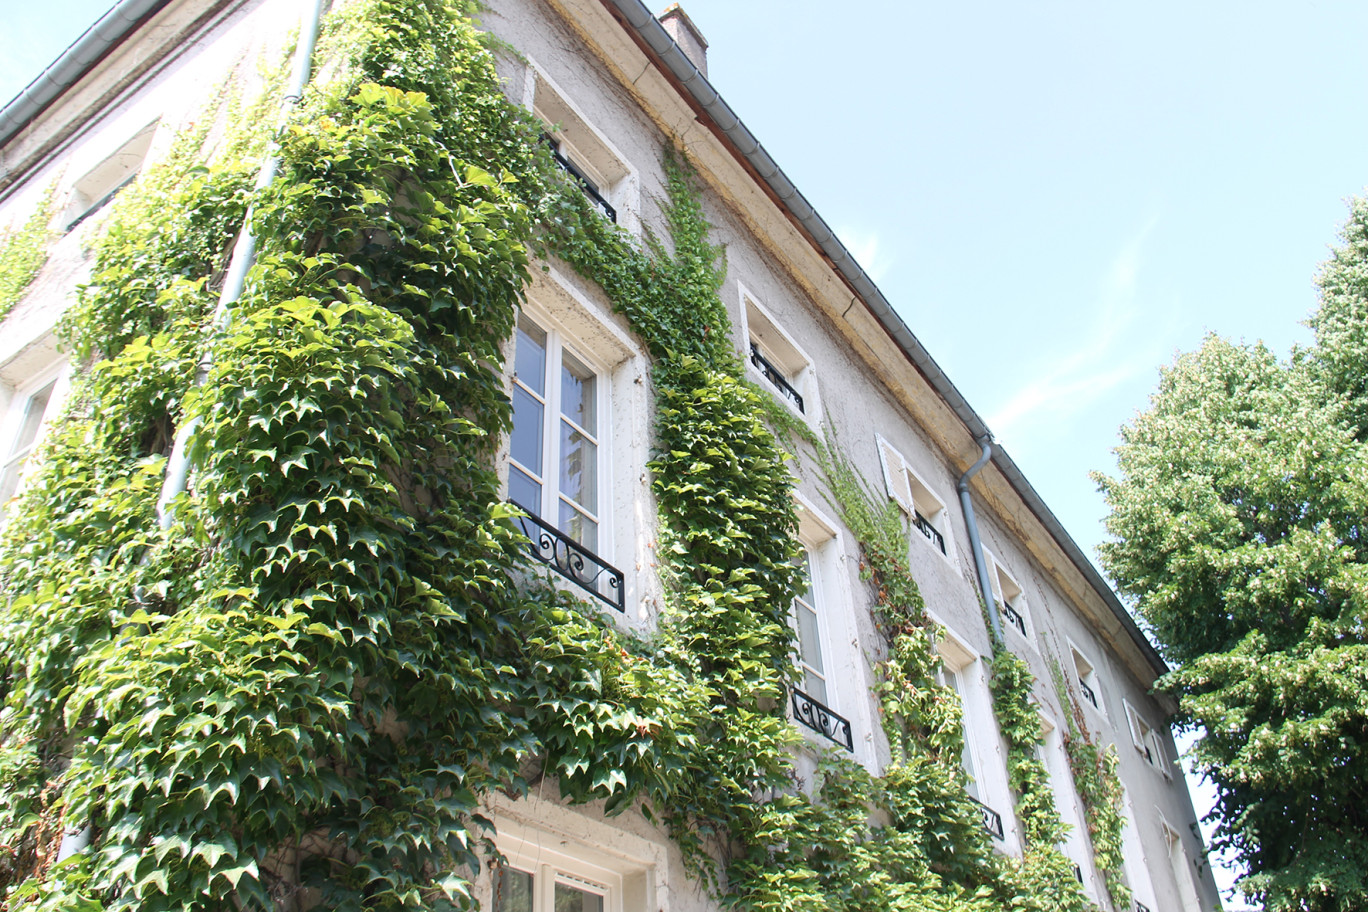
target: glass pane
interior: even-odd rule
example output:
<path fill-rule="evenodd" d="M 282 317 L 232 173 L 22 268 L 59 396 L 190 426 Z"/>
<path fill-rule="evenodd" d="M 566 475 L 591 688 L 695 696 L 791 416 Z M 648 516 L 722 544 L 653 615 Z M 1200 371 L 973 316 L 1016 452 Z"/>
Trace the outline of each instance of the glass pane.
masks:
<path fill-rule="evenodd" d="M 541 485 L 536 482 L 515 466 L 510 466 L 509 479 L 509 499 L 524 507 L 531 514 L 540 516 L 542 511 L 541 493 L 542 489 Z"/>
<path fill-rule="evenodd" d="M 804 664 L 820 674 L 824 674 L 824 669 L 817 615 L 811 607 L 799 600 L 797 607 L 800 653 Z"/>
<path fill-rule="evenodd" d="M 545 396 L 546 332 L 525 318 L 520 318 L 515 346 L 515 372 L 518 379 L 541 396 Z"/>
<path fill-rule="evenodd" d="M 494 912 L 533 912 L 533 876 L 529 873 L 503 866 L 495 884 Z"/>
<path fill-rule="evenodd" d="M 593 436 L 597 434 L 596 421 L 596 378 L 592 371 L 584 365 L 568 351 L 563 351 L 561 403 L 563 414 Z"/>
<path fill-rule="evenodd" d="M 602 895 L 559 882 L 555 885 L 554 912 L 604 912 L 604 900 Z"/>
<path fill-rule="evenodd" d="M 586 510 L 594 513 L 598 513 L 597 494 L 597 445 L 566 422 L 561 421 L 561 470 L 560 489 L 562 494 Z"/>
<path fill-rule="evenodd" d="M 516 384 L 513 391 L 513 429 L 510 444 L 511 455 L 522 466 L 535 475 L 540 476 L 544 474 L 542 455 L 543 451 L 544 405 Z"/>
<path fill-rule="evenodd" d="M 32 447 L 36 439 L 56 381 L 54 381 L 29 397 L 25 410 L 24 420 L 10 453 L 17 454 Z"/>
<path fill-rule="evenodd" d="M 597 552 L 598 545 L 597 538 L 597 523 L 593 521 L 562 499 L 560 503 L 560 510 L 559 527 L 561 531 L 588 550 L 592 552 Z"/>

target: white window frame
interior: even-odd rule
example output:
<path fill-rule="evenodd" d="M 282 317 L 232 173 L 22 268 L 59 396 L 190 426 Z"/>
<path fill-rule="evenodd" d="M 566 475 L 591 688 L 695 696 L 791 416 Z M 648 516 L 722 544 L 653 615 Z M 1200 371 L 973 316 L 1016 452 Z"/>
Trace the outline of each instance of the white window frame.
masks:
<path fill-rule="evenodd" d="M 1093 694 L 1096 699 L 1095 704 L 1087 698 L 1086 694 L 1080 689 L 1081 702 L 1087 711 L 1097 713 L 1103 718 L 1107 718 L 1106 703 L 1102 694 L 1097 666 L 1088 656 L 1072 639 L 1068 637 L 1067 642 L 1070 652 L 1070 665 L 1073 671 L 1071 686 L 1086 686 Z"/>
<path fill-rule="evenodd" d="M 1027 598 L 1023 588 L 992 551 L 984 547 L 984 555 L 989 567 L 989 576 L 994 598 L 998 605 L 998 611 L 1003 627 L 1034 646 L 1034 631 Z M 1021 620 L 1024 630 L 1019 628 L 1007 618 L 1003 605 L 1009 605 Z"/>
<path fill-rule="evenodd" d="M 872 721 L 868 714 L 866 697 L 869 692 L 862 655 L 853 646 L 857 635 L 850 625 L 854 615 L 849 598 L 850 580 L 844 553 L 844 538 L 837 525 L 808 498 L 795 490 L 793 495 L 798 521 L 798 541 L 807 554 L 812 574 L 811 582 L 828 698 L 823 704 L 850 723 L 854 757 L 868 768 L 874 769 Z M 836 746 L 831 741 L 804 725 L 794 722 L 807 741 L 822 750 Z M 791 700 L 787 711 L 794 712 Z M 804 667 L 799 654 L 799 669 Z M 796 623 L 796 611 L 790 618 Z"/>
<path fill-rule="evenodd" d="M 41 344 L 36 352 L 27 352 L 30 356 L 17 358 L 0 371 L 0 382 L 4 383 L 5 400 L 0 418 L 0 481 L 4 480 L 13 465 L 16 474 L 15 487 L 9 498 L 0 503 L 0 521 L 7 511 L 11 502 L 23 493 L 34 468 L 34 456 L 40 449 L 55 417 L 59 414 L 67 395 L 69 384 L 67 360 L 56 355 L 55 350 Z M 34 396 L 52 386 L 32 442 L 19 453 L 17 438 L 23 427 Z"/>
<path fill-rule="evenodd" d="M 1132 743 L 1138 752 L 1152 768 L 1171 780 L 1173 776 L 1170 763 L 1157 729 L 1147 721 L 1143 715 L 1127 700 L 1122 699 Z"/>
<path fill-rule="evenodd" d="M 1020 854 L 1014 807 L 1007 775 L 1005 753 L 993 710 L 985 663 L 977 652 L 936 617 L 930 616 L 939 628 L 934 648 L 942 660 L 938 675 L 942 684 L 954 690 L 960 698 L 962 709 L 962 725 L 965 747 L 964 764 L 971 781 L 969 795 L 997 813 L 1002 818 L 1004 835 L 1001 848 L 1009 854 Z"/>
<path fill-rule="evenodd" d="M 743 361 L 748 378 L 769 391 L 797 417 L 815 427 L 820 424 L 821 402 L 814 361 L 762 303 L 757 295 L 738 282 L 740 299 L 739 354 Z M 802 408 L 777 384 L 772 381 L 755 361 L 752 352 L 758 352 L 803 400 Z"/>
<path fill-rule="evenodd" d="M 1126 811 L 1122 823 L 1122 852 L 1123 868 L 1135 902 L 1143 905 L 1152 912 L 1160 912 L 1161 908 L 1156 896 L 1150 867 L 1138 826 L 1138 816 L 1128 790 L 1123 790 L 1123 805 Z"/>
<path fill-rule="evenodd" d="M 69 233 L 105 206 L 119 190 L 136 178 L 140 172 L 151 148 L 159 122 L 153 121 L 138 130 L 112 153 L 72 183 L 68 203 L 60 223 L 65 233 Z"/>
<path fill-rule="evenodd" d="M 1037 708 L 1043 734 L 1039 750 L 1039 758 L 1045 766 L 1060 818 L 1068 829 L 1062 849 L 1071 862 L 1075 864 L 1082 875 L 1082 885 L 1086 895 L 1095 900 L 1100 892 L 1086 836 L 1087 828 L 1085 812 L 1078 797 L 1063 740 L 1063 733 L 1043 708 Z"/>
<path fill-rule="evenodd" d="M 578 288 L 575 278 L 563 273 L 550 263 L 543 269 L 534 269 L 520 312 L 546 331 L 555 331 L 576 357 L 598 375 L 598 431 L 599 539 L 593 555 L 622 572 L 624 613 L 609 610 L 614 619 L 641 630 L 647 630 L 661 599 L 659 579 L 642 569 L 654 564 L 653 539 L 636 521 L 650 494 L 646 464 L 649 458 L 649 441 L 637 432 L 649 419 L 647 403 L 649 363 L 627 331 L 617 324 L 606 303 L 599 303 Z M 500 453 L 500 477 L 504 497 L 509 497 L 509 476 L 512 471 L 511 434 L 504 439 Z M 505 389 L 513 396 L 517 336 L 516 328 L 505 349 Z M 547 579 L 579 597 L 590 597 L 584 589 L 548 570 Z M 557 514 L 547 521 L 559 529 Z M 543 437 L 543 453 L 549 441 Z M 543 505 L 548 497 L 543 489 Z"/>
<path fill-rule="evenodd" d="M 640 234 L 639 208 L 640 177 L 626 156 L 601 132 L 594 126 L 591 120 L 561 87 L 535 61 L 528 59 L 522 104 L 541 121 L 558 151 L 576 167 L 614 209 L 618 225 L 631 233 Z"/>
<path fill-rule="evenodd" d="M 945 503 L 895 446 L 881 434 L 876 433 L 876 443 L 888 495 L 899 507 L 913 526 L 911 538 L 924 540 L 929 548 L 954 566 L 955 554 L 949 511 Z M 938 547 L 934 537 L 926 532 L 917 518 L 938 533 L 944 545 L 944 550 Z"/>
<path fill-rule="evenodd" d="M 1180 832 L 1167 821 L 1162 812 L 1158 812 L 1160 827 L 1166 855 L 1179 899 L 1178 907 L 1184 909 L 1200 910 L 1201 907 L 1187 854 L 1184 848 Z"/>

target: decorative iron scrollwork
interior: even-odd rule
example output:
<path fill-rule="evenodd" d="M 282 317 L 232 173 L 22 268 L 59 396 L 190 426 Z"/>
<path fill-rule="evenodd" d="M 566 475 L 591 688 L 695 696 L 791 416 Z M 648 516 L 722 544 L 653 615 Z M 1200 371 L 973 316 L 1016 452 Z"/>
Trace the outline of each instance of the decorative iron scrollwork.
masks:
<path fill-rule="evenodd" d="M 1012 626 L 1016 627 L 1022 636 L 1026 637 L 1026 629 L 1023 617 L 1008 603 L 1004 601 L 999 603 L 1002 615 Z"/>
<path fill-rule="evenodd" d="M 553 526 L 536 516 L 523 505 L 509 501 L 526 514 L 516 520 L 528 541 L 528 550 L 532 557 L 556 571 L 620 612 L 625 612 L 624 576 L 621 572 Z"/>
<path fill-rule="evenodd" d="M 1092 688 L 1084 681 L 1081 678 L 1079 682 L 1084 697 L 1096 708 L 1100 709 L 1097 697 Z"/>
<path fill-rule="evenodd" d="M 1005 841 L 1005 830 L 1002 816 L 987 805 L 971 796 L 971 800 L 977 805 L 980 811 L 982 825 L 989 834 L 1000 841 Z"/>
<path fill-rule="evenodd" d="M 839 715 L 807 694 L 794 688 L 792 692 L 792 707 L 795 720 L 853 753 L 854 749 L 852 729 L 849 721 Z"/>
<path fill-rule="evenodd" d="M 794 403 L 800 412 L 805 412 L 803 397 L 792 385 L 780 370 L 760 353 L 758 346 L 751 343 L 751 362 L 769 382 Z"/>
<path fill-rule="evenodd" d="M 947 554 L 943 534 L 933 526 L 928 519 L 919 512 L 914 510 L 913 523 L 918 530 L 939 549 L 942 554 Z"/>

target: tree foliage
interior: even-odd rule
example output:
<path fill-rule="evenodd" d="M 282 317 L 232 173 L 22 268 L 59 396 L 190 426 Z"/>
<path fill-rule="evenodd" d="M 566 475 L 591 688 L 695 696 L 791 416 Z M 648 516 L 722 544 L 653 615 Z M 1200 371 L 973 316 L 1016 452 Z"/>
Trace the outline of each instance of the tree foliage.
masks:
<path fill-rule="evenodd" d="M 1181 695 L 1181 721 L 1200 731 L 1195 761 L 1218 788 L 1216 846 L 1231 848 L 1248 869 L 1241 888 L 1272 910 L 1342 912 L 1368 903 L 1368 817 L 1363 810 L 1368 769 L 1368 649 L 1364 627 L 1368 601 L 1368 448 L 1368 208 L 1356 201 L 1336 252 L 1320 273 L 1321 305 L 1311 320 L 1316 343 L 1281 360 L 1263 344 L 1239 344 L 1213 336 L 1165 370 L 1148 409 L 1123 431 L 1116 478 L 1098 478 L 1112 510 L 1107 526 L 1116 539 L 1102 546 L 1103 559 L 1122 591 L 1131 595 L 1176 669 L 1163 683 Z"/>

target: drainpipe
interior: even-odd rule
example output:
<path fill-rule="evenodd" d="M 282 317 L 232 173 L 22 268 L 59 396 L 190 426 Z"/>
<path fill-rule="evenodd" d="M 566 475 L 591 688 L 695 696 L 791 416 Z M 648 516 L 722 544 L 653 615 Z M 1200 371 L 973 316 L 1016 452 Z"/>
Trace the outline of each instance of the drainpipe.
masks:
<path fill-rule="evenodd" d="M 970 481 L 992 457 L 992 438 L 986 434 L 976 439 L 982 448 L 981 456 L 959 479 L 957 487 L 971 545 L 980 591 L 985 604 L 993 638 L 995 643 L 1003 643 L 1003 633 L 997 605 L 994 597 L 975 517 L 970 490 Z"/>
<path fill-rule="evenodd" d="M 156 507 L 159 527 L 165 531 L 174 520 L 170 501 L 186 490 L 191 463 L 190 445 L 200 421 L 196 418 L 187 422 L 178 430 L 168 462 L 163 485 Z M 249 208 L 233 251 L 214 317 L 215 328 L 220 331 L 227 329 L 229 307 L 238 300 L 244 288 L 246 276 L 254 261 L 256 241 L 251 229 L 254 210 Z M 292 77 L 280 108 L 279 117 L 282 125 L 299 102 L 308 83 L 322 16 L 327 0 L 314 0 L 312 10 L 306 20 L 295 55 Z M 92 825 L 87 823 L 65 833 L 59 847 L 57 861 L 62 861 L 89 848 L 92 836 Z M 255 187 L 259 193 L 272 183 L 280 162 L 279 147 L 273 143 L 262 165 Z M 202 384 L 212 366 L 212 350 L 208 350 L 201 362 L 196 382 Z"/>
<path fill-rule="evenodd" d="M 191 444 L 199 428 L 199 418 L 195 417 L 185 423 L 177 432 L 169 458 L 156 510 L 160 528 L 166 530 L 175 519 L 170 502 L 186 490 L 192 461 Z M 254 207 L 249 209 L 234 247 L 214 316 L 214 327 L 219 333 L 227 329 L 229 309 L 241 297 L 247 275 L 255 260 L 256 239 L 251 229 Z M 323 10 L 328 0 L 314 0 L 313 10 L 304 24 L 288 90 L 282 100 L 278 122 L 283 125 L 301 100 L 308 83 Z M 279 147 L 273 143 L 260 169 L 254 190 L 255 196 L 272 184 L 280 163 Z M 196 382 L 203 383 L 213 365 L 211 348 L 201 360 Z"/>

